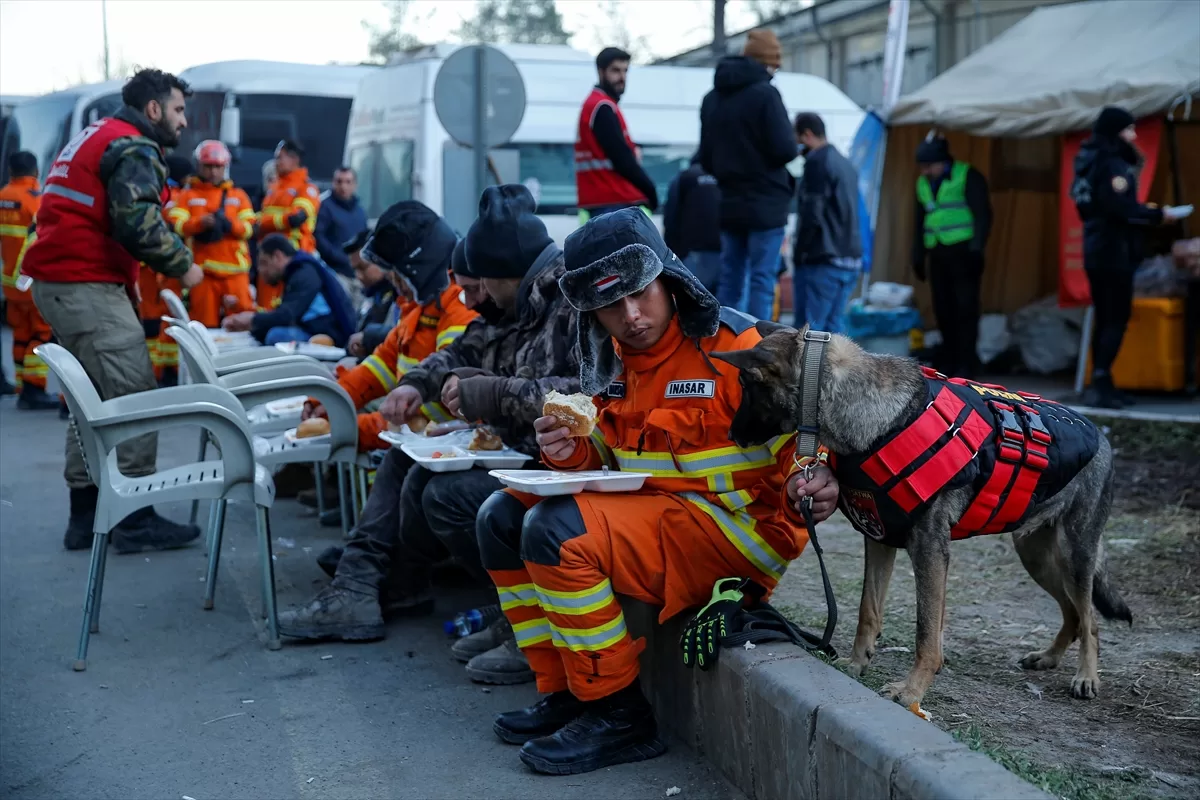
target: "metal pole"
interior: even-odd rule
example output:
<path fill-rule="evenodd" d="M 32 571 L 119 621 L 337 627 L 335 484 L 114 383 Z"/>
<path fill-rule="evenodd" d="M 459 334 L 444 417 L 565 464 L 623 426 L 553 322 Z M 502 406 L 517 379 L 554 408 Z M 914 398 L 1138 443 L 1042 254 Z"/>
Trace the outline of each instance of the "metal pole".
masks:
<path fill-rule="evenodd" d="M 725 4 L 726 0 L 714 0 L 714 11 L 713 16 L 714 22 L 712 48 L 712 57 L 714 64 L 718 60 L 726 55 L 725 12 Z"/>
<path fill-rule="evenodd" d="M 107 23 L 106 0 L 101 0 L 103 39 L 103 65 L 104 81 L 110 80 L 110 64 Z"/>
<path fill-rule="evenodd" d="M 476 50 L 475 59 L 473 151 L 474 172 L 476 189 L 476 199 L 480 198 L 484 190 L 488 185 L 487 164 L 486 127 L 487 123 L 486 116 L 487 112 L 486 103 L 485 71 L 486 48 L 479 45 Z"/>

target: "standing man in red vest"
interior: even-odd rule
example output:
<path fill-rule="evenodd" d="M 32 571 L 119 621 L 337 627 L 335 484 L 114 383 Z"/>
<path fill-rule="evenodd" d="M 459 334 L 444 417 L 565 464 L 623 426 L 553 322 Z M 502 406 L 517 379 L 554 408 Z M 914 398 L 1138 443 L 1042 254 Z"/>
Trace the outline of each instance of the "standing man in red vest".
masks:
<path fill-rule="evenodd" d="M 167 173 L 163 148 L 175 146 L 185 125 L 185 97 L 191 93 L 186 83 L 160 70 L 140 70 L 122 89 L 123 105 L 112 118 L 104 118 L 82 130 L 62 149 L 49 172 L 38 216 L 37 240 L 26 250 L 22 272 L 33 279 L 33 300 L 61 344 L 81 362 L 102 400 L 155 389 L 157 385 L 137 311 L 139 262 L 189 288 L 201 282 L 203 274 L 185 243 L 163 218 Z M 63 544 L 70 550 L 90 548 L 98 494 L 73 431 L 67 433 L 65 478 L 70 490 L 70 518 Z M 127 517 L 111 531 L 111 541 L 118 554 L 179 547 L 199 537 L 198 527 L 170 522 L 148 507 Z M 128 477 L 143 477 L 156 472 L 157 437 L 150 433 L 118 446 L 119 470 Z"/>
<path fill-rule="evenodd" d="M 639 156 L 618 105 L 620 97 L 624 93 L 631 56 L 619 48 L 607 47 L 597 55 L 598 82 L 583 104 L 579 118 L 575 148 L 575 165 L 580 225 L 584 224 L 592 217 L 626 207 L 639 206 L 649 214 L 658 207 L 656 186 L 641 166 Z"/>

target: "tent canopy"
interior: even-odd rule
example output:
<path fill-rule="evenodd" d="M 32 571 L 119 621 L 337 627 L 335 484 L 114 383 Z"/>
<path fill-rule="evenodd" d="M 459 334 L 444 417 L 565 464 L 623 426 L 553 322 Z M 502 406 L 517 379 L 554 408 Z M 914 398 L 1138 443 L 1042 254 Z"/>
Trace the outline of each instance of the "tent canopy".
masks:
<path fill-rule="evenodd" d="M 1102 107 L 1119 104 L 1138 118 L 1165 111 L 1179 97 L 1200 94 L 1200 3 L 1189 0 L 1096 0 L 1039 8 L 1008 31 L 914 93 L 901 98 L 889 118 L 889 125 L 929 124 L 986 137 L 1034 137 L 1090 128 Z"/>

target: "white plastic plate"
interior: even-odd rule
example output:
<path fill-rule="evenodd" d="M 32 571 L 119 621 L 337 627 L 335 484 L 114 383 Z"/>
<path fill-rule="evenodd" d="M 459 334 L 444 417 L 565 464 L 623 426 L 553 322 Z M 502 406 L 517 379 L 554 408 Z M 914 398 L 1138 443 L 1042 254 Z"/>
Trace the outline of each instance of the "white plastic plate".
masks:
<path fill-rule="evenodd" d="M 284 432 L 284 437 L 289 444 L 300 446 L 307 446 L 319 444 L 327 444 L 330 440 L 332 434 L 327 434 L 311 437 L 297 437 L 297 428 L 292 428 Z"/>
<path fill-rule="evenodd" d="M 475 456 L 464 449 L 446 442 L 442 444 L 418 444 L 404 443 L 401 447 L 402 451 L 411 457 L 417 463 L 433 472 L 448 472 L 469 470 L 474 466 L 476 461 Z"/>
<path fill-rule="evenodd" d="M 497 451 L 470 451 L 475 454 L 477 466 L 488 469 L 503 469 L 518 468 L 532 457 L 506 447 Z"/>
<path fill-rule="evenodd" d="M 274 346 L 283 353 L 307 356 L 321 361 L 338 361 L 346 357 L 346 351 L 342 348 L 333 347 L 305 342 L 281 342 Z"/>
<path fill-rule="evenodd" d="M 269 413 L 274 416 L 284 416 L 300 413 L 303 409 L 304 404 L 307 399 L 304 395 L 290 398 L 286 398 L 265 403 L 264 406 Z"/>
<path fill-rule="evenodd" d="M 630 492 L 639 490 L 650 475 L 646 473 L 636 473 L 613 471 L 607 473 L 599 471 L 566 472 L 542 470 L 494 470 L 488 473 L 512 489 L 541 496 L 556 496 L 580 493 L 584 491 L 603 492 Z"/>

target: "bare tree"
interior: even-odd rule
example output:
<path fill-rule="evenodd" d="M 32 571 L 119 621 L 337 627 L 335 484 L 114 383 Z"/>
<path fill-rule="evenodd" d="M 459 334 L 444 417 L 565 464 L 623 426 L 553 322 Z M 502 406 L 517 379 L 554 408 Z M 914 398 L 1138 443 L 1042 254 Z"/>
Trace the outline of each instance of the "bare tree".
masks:
<path fill-rule="evenodd" d="M 385 63 L 393 55 L 420 46 L 421 42 L 419 38 L 414 32 L 428 16 L 417 13 L 411 0 L 383 0 L 389 12 L 389 22 L 387 26 L 379 26 L 363 21 L 363 27 L 369 32 L 369 59 L 377 63 Z"/>
<path fill-rule="evenodd" d="M 567 44 L 571 34 L 564 29 L 562 16 L 556 7 L 554 0 L 481 0 L 477 3 L 475 17 L 463 21 L 456 33 L 465 42 L 531 43 L 536 44 Z"/>
<path fill-rule="evenodd" d="M 755 17 L 757 24 L 761 24 L 795 12 L 812 5 L 814 0 L 748 0 L 748 5 L 751 12 Z"/>
<path fill-rule="evenodd" d="M 617 0 L 608 0 L 604 6 L 605 24 L 603 46 L 617 47 L 629 53 L 636 64 L 648 61 L 653 55 L 650 41 L 646 36 L 634 35 L 628 26 L 626 19 L 629 9 L 628 5 Z"/>

